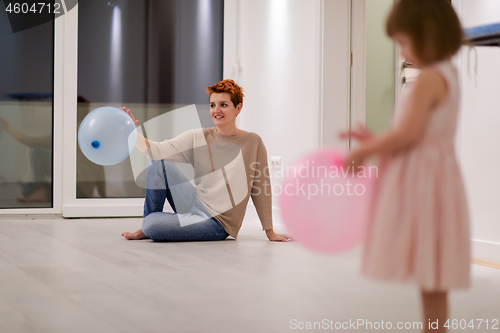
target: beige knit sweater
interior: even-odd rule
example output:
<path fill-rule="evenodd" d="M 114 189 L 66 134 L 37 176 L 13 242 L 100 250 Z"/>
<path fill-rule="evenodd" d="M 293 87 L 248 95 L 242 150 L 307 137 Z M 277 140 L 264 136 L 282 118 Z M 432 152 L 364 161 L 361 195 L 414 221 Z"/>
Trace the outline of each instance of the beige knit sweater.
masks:
<path fill-rule="evenodd" d="M 174 138 L 160 142 L 149 141 L 150 148 L 142 148 L 138 145 L 139 150 L 151 159 L 156 160 L 166 159 L 175 162 L 192 164 L 194 171 L 194 182 L 197 198 L 216 219 L 222 224 L 229 235 L 236 239 L 242 224 L 249 198 L 252 199 L 264 230 L 272 229 L 272 203 L 271 186 L 267 161 L 267 151 L 261 138 L 258 134 L 251 132 L 236 136 L 231 136 L 219 134 L 214 127 L 189 130 Z"/>

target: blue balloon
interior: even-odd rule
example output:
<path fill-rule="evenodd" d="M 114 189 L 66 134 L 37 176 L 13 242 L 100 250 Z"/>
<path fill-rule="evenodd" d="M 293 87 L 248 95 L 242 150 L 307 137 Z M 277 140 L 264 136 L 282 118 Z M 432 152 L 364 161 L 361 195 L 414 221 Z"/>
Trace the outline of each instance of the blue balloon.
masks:
<path fill-rule="evenodd" d="M 83 154 L 91 161 L 96 164 L 103 165 L 112 165 L 120 162 L 127 158 L 134 148 L 136 143 L 137 135 L 136 127 L 131 117 L 124 111 L 118 108 L 109 106 L 105 106 L 92 110 L 83 120 L 78 131 L 78 143 Z"/>

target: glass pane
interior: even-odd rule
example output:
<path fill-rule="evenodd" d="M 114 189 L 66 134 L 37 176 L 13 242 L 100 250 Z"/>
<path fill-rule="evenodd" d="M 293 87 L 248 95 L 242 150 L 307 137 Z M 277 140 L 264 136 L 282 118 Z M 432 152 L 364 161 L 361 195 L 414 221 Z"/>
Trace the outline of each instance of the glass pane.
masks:
<path fill-rule="evenodd" d="M 395 0 L 367 0 L 366 5 L 366 93 L 366 126 L 375 132 L 380 133 L 388 127 L 392 118 L 395 96 L 395 49 L 394 44 L 391 40 L 385 33 L 385 19 Z"/>
<path fill-rule="evenodd" d="M 87 0 L 79 2 L 78 73 L 78 127 L 88 112 L 102 106 L 127 107 L 141 123 L 173 110 L 195 103 L 202 127 L 213 127 L 209 112 L 209 100 L 205 88 L 222 80 L 223 50 L 223 0 Z M 100 166 L 89 161 L 78 148 L 77 163 L 77 198 L 94 198 L 98 197 L 119 198 L 144 197 L 144 188 L 136 184 L 129 157 L 116 165 Z M 171 138 L 175 128 L 164 128 L 163 138 Z"/>
<path fill-rule="evenodd" d="M 0 208 L 29 208 L 52 207 L 52 178 L 53 160 L 52 156 L 53 124 L 53 64 L 54 34 L 53 21 L 25 30 L 13 33 L 5 10 L 0 10 L 0 154 Z"/>

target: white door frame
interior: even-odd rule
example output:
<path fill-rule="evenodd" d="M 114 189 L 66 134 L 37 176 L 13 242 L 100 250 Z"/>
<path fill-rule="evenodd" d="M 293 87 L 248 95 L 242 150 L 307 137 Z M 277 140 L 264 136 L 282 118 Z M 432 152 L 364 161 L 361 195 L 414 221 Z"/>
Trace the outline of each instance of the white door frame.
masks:
<path fill-rule="evenodd" d="M 366 0 L 356 0 L 352 2 L 351 21 L 351 47 L 352 57 L 350 94 L 351 112 L 351 116 L 350 127 L 355 127 L 359 123 L 365 125 L 366 123 L 366 65 L 366 45 L 365 16 Z M 359 144 L 354 140 L 348 144 L 352 148 Z"/>
<path fill-rule="evenodd" d="M 349 144 L 348 140 L 338 138 L 338 133 L 348 131 L 352 122 L 350 90 L 351 82 L 351 11 L 352 3 L 359 1 L 346 0 L 340 1 L 322 0 L 322 31 L 320 55 L 320 83 L 319 87 L 320 101 L 318 123 L 319 147 L 333 147 L 347 150 Z M 359 118 L 356 113 L 355 118 Z"/>
<path fill-rule="evenodd" d="M 109 217 L 142 216 L 143 212 L 144 198 L 110 198 L 76 199 L 76 175 L 77 166 L 76 162 L 77 132 L 77 94 L 78 52 L 78 5 L 73 9 L 64 15 L 65 22 L 64 33 L 64 84 L 62 88 L 62 94 L 64 97 L 64 141 L 63 154 L 64 167 L 62 175 L 63 180 L 63 190 L 62 213 L 63 217 Z"/>

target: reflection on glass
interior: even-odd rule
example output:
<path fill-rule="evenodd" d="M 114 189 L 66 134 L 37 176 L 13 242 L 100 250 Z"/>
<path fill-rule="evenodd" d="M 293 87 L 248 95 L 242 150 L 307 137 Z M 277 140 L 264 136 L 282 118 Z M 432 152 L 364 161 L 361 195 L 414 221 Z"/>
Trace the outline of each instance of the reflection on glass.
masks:
<path fill-rule="evenodd" d="M 53 92 L 53 21 L 18 33 L 12 33 L 6 11 L 0 11 L 0 169 L 0 208 L 27 208 L 52 207 L 52 172 L 53 104 L 52 100 Z"/>
<path fill-rule="evenodd" d="M 103 198 L 106 197 L 106 186 L 104 174 L 104 167 L 93 163 L 86 158 L 79 147 L 77 149 L 77 197 L 90 198 L 95 197 L 99 197 Z M 77 128 L 79 128 L 82 121 L 90 111 L 90 103 L 82 96 L 78 96 L 77 111 Z"/>
<path fill-rule="evenodd" d="M 223 0 L 87 0 L 79 2 L 78 69 L 78 126 L 88 112 L 102 106 L 127 107 L 142 124 L 155 117 L 195 103 L 202 127 L 214 127 L 209 112 L 209 98 L 205 91 L 208 86 L 219 82 L 222 78 L 223 30 Z M 104 167 L 94 165 L 78 149 L 77 198 L 118 198 L 145 197 L 144 189 L 136 184 L 129 157 L 119 164 Z M 164 126 L 162 135 L 165 139 L 174 137 L 176 132 L 172 126 Z"/>

